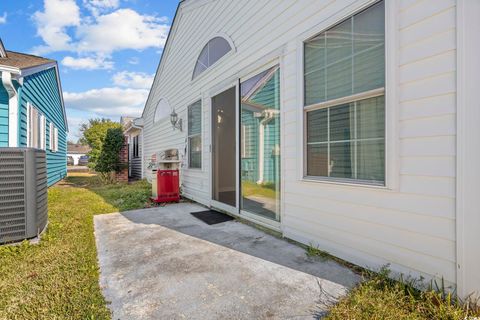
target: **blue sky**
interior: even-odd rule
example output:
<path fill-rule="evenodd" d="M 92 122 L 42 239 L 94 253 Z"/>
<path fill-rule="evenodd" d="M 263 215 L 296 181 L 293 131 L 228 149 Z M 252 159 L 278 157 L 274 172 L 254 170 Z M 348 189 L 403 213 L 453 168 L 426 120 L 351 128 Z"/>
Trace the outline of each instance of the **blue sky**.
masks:
<path fill-rule="evenodd" d="M 35 54 L 57 60 L 59 64 L 61 78 L 70 130 L 69 138 L 75 141 L 79 138 L 78 128 L 81 123 L 93 117 L 106 117 L 118 121 L 121 115 L 140 116 L 151 85 L 176 8 L 179 0 L 0 0 L 0 35 L 7 50 Z"/>

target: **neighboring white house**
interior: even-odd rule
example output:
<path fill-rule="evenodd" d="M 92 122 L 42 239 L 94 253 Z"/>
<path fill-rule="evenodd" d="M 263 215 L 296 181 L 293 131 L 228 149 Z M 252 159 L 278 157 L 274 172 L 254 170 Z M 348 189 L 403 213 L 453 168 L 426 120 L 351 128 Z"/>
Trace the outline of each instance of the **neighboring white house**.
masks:
<path fill-rule="evenodd" d="M 68 142 L 67 145 L 67 158 L 70 157 L 73 159 L 73 165 L 79 165 L 79 162 L 80 158 L 86 156 L 91 149 L 87 146 L 85 145 L 72 143 Z"/>
<path fill-rule="evenodd" d="M 128 174 L 129 178 L 134 179 L 143 179 L 142 143 L 143 137 L 142 130 L 143 124 L 143 120 L 140 118 L 137 119 L 128 117 L 121 117 L 121 123 L 123 127 L 124 134 L 127 138 L 128 146 Z"/>
<path fill-rule="evenodd" d="M 148 166 L 160 151 L 178 148 L 182 160 L 181 179 L 183 196 L 279 231 L 287 238 L 316 246 L 348 261 L 371 268 L 377 268 L 388 263 L 394 271 L 432 279 L 444 279 L 447 284 L 456 286 L 461 296 L 480 291 L 480 187 L 480 40 L 480 1 L 468 0 L 347 0 L 327 1 L 188 0 L 180 2 L 143 114 L 143 175 L 150 175 Z"/>

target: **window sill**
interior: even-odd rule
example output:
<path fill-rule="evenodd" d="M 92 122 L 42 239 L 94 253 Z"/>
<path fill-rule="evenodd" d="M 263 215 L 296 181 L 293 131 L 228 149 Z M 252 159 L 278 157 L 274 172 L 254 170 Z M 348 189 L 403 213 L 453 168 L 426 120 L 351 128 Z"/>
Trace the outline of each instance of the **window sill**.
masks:
<path fill-rule="evenodd" d="M 393 190 L 385 184 L 376 183 L 372 182 L 364 181 L 359 181 L 344 179 L 338 179 L 326 178 L 311 176 L 305 176 L 299 180 L 302 182 L 311 183 L 318 183 L 337 186 L 350 187 L 359 188 L 357 187 L 381 190 L 389 191 Z"/>

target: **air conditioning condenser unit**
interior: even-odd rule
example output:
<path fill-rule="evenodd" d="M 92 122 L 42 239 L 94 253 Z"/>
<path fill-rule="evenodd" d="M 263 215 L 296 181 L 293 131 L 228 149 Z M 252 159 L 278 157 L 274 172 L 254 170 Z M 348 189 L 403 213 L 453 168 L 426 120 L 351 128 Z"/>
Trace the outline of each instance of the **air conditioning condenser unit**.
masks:
<path fill-rule="evenodd" d="M 0 244 L 32 238 L 37 236 L 45 229 L 48 219 L 47 194 L 47 181 L 46 154 L 44 150 L 28 148 L 0 148 Z"/>

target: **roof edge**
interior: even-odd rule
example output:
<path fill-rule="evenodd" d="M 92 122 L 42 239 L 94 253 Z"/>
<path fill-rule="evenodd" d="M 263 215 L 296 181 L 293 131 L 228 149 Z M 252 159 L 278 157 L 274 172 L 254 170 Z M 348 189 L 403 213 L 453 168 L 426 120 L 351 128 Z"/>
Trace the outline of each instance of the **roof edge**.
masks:
<path fill-rule="evenodd" d="M 164 48 L 163 48 L 159 63 L 158 64 L 152 84 L 146 101 L 142 112 L 141 118 L 143 118 L 147 106 L 151 98 L 152 92 L 158 76 L 161 70 L 162 62 L 164 59 L 165 53 L 169 48 L 170 39 L 173 37 L 173 33 L 174 33 L 172 30 L 176 29 L 176 22 L 178 18 L 180 11 L 181 8 L 184 3 L 188 3 L 189 0 L 181 0 L 178 4 L 173 18 L 171 26 L 168 33 Z"/>

